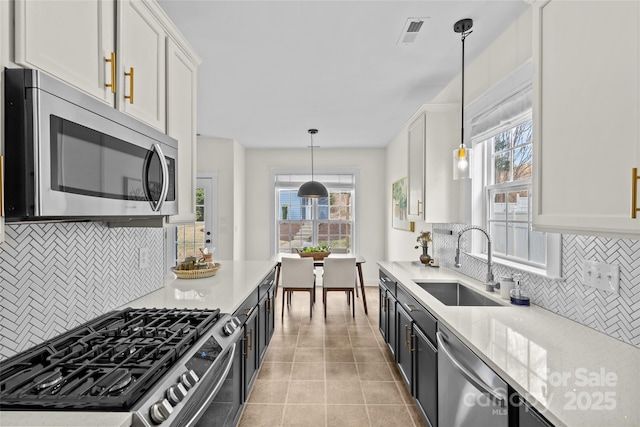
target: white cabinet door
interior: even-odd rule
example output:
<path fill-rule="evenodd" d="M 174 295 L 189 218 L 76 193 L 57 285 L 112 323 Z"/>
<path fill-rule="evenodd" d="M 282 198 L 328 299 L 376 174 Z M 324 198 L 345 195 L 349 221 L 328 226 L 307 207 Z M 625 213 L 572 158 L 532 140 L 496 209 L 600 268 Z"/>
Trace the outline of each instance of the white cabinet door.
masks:
<path fill-rule="evenodd" d="M 178 140 L 178 214 L 168 218 L 171 223 L 196 221 L 195 202 L 196 176 L 196 108 L 197 78 L 197 66 L 173 41 L 169 39 L 167 49 L 167 134 Z"/>
<path fill-rule="evenodd" d="M 632 168 L 640 166 L 640 31 L 640 1 L 565 1 L 555 0 L 534 5 L 534 60 L 536 64 L 536 77 L 534 81 L 534 229 L 539 230 L 591 235 L 619 236 L 640 236 L 640 218 L 632 220 Z"/>
<path fill-rule="evenodd" d="M 460 109 L 458 105 L 452 104 L 428 104 L 423 106 L 418 114 L 408 127 L 408 218 L 415 221 L 420 220 L 430 223 L 458 222 L 458 185 L 453 179 L 451 153 L 459 144 Z"/>
<path fill-rule="evenodd" d="M 409 126 L 408 131 L 408 172 L 407 195 L 407 215 L 408 219 L 413 221 L 424 220 L 424 211 L 425 193 L 424 189 L 425 179 L 425 115 L 423 111 Z"/>
<path fill-rule="evenodd" d="M 427 223 L 445 223 L 458 222 L 459 218 L 458 212 L 459 196 L 458 182 L 453 180 L 453 173 L 451 157 L 453 150 L 460 145 L 460 106 L 453 104 L 434 104 L 426 106 L 426 114 L 425 191 L 424 218 Z"/>
<path fill-rule="evenodd" d="M 111 72 L 111 64 L 105 61 L 115 50 L 115 6 L 113 0 L 85 0 L 81 1 L 65 0 L 16 0 L 15 5 L 15 62 L 23 67 L 40 69 L 96 97 L 113 106 L 115 96 L 108 84 L 112 84 L 115 77 Z"/>
<path fill-rule="evenodd" d="M 138 0 L 123 0 L 118 2 L 118 51 L 119 55 L 118 66 L 118 109 L 164 132 L 166 131 L 166 112 L 165 108 L 166 96 L 166 68 L 165 64 L 166 34 L 163 28 L 148 6 L 148 1 Z"/>

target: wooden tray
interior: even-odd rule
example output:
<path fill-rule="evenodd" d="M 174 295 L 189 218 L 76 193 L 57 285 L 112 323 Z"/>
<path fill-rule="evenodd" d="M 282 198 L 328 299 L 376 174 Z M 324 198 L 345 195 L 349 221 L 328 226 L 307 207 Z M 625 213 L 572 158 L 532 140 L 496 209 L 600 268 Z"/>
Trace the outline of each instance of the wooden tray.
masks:
<path fill-rule="evenodd" d="M 181 279 L 196 279 L 210 277 L 216 274 L 219 269 L 220 269 L 221 265 L 220 263 L 210 263 L 210 267 L 205 269 L 189 270 L 176 270 L 175 267 L 171 269 L 177 277 Z"/>
<path fill-rule="evenodd" d="M 301 252 L 300 250 L 296 249 L 300 257 L 312 257 L 316 261 L 320 261 L 331 254 L 331 252 L 329 251 L 317 252 Z"/>

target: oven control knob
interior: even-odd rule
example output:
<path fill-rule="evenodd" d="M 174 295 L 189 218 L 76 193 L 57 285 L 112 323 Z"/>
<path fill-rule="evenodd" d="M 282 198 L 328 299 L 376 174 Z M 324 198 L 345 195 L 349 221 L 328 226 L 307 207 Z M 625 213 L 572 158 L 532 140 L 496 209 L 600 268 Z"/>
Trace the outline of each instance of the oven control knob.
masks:
<path fill-rule="evenodd" d="M 167 399 L 171 404 L 175 406 L 185 398 L 187 391 L 181 382 L 172 386 L 166 391 L 166 395 Z"/>
<path fill-rule="evenodd" d="M 191 370 L 184 372 L 180 377 L 180 381 L 186 390 L 188 390 L 195 386 L 199 378 L 196 373 L 192 370 Z"/>
<path fill-rule="evenodd" d="M 172 406 L 166 398 L 155 403 L 151 406 L 149 411 L 149 415 L 152 421 L 157 424 L 160 424 L 165 421 L 169 418 L 173 410 Z"/>
<path fill-rule="evenodd" d="M 227 322 L 222 328 L 223 332 L 226 336 L 231 336 L 237 328 L 239 321 L 235 318 L 233 318 Z"/>

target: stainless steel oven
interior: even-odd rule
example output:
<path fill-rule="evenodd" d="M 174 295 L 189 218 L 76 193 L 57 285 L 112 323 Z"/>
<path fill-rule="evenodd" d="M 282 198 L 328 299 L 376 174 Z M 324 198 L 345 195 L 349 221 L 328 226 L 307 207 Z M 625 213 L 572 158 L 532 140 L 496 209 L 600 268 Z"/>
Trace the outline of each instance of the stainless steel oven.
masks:
<path fill-rule="evenodd" d="M 120 216 L 139 217 L 170 215 L 177 213 L 177 141 L 102 102 L 36 70 L 24 69 L 5 69 L 5 213 L 8 221 L 25 221 L 51 218 L 116 217 Z"/>
<path fill-rule="evenodd" d="M 2 362 L 0 369 L 0 406 L 3 422 L 22 419 L 25 410 L 29 412 L 29 419 L 44 426 L 48 412 L 54 411 L 74 418 L 78 412 L 105 413 L 121 412 L 130 414 L 133 427 L 169 426 L 180 427 L 203 425 L 235 425 L 242 403 L 239 399 L 242 355 L 241 345 L 242 329 L 236 319 L 217 310 L 155 309 L 127 309 L 108 313 Z M 92 419 L 87 419 L 86 425 L 94 425 Z M 41 423 L 37 415 L 42 414 Z"/>

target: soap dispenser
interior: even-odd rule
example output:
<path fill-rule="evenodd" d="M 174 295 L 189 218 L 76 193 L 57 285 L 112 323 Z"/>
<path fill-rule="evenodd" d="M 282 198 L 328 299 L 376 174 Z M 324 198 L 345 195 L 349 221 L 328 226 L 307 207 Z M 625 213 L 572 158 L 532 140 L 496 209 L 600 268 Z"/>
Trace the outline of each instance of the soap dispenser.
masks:
<path fill-rule="evenodd" d="M 530 306 L 530 298 L 522 293 L 521 286 L 521 280 L 522 274 L 514 274 L 513 279 L 515 283 L 515 287 L 510 292 L 510 300 L 511 304 L 525 306 Z"/>

